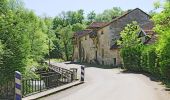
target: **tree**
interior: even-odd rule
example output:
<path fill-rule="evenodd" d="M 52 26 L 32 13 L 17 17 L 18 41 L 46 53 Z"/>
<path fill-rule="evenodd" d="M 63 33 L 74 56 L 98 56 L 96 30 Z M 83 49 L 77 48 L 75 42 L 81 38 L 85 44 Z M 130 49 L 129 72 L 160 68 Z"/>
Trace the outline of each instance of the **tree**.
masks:
<path fill-rule="evenodd" d="M 84 10 L 80 9 L 80 11 L 79 9 L 77 13 L 77 17 L 78 23 L 79 23 L 83 24 L 84 16 Z"/>
<path fill-rule="evenodd" d="M 83 24 L 84 16 L 84 11 L 81 9 L 77 11 L 69 11 L 60 13 L 59 16 L 56 16 L 53 21 L 53 29 L 55 29 L 59 26 L 66 27 L 68 25 L 72 25 L 78 23 Z"/>
<path fill-rule="evenodd" d="M 123 60 L 123 64 L 124 68 L 125 68 L 132 71 L 141 71 L 140 61 L 141 57 L 141 45 L 140 38 L 138 38 L 138 34 L 140 31 L 139 24 L 138 26 L 137 22 L 132 22 L 132 24 L 128 24 L 120 34 L 121 34 L 121 40 L 118 41 L 118 43 L 121 47 L 121 55 Z"/>
<path fill-rule="evenodd" d="M 118 41 L 118 42 L 121 46 L 123 48 L 135 47 L 139 45 L 140 45 L 140 38 L 138 38 L 138 33 L 140 32 L 140 28 L 138 24 L 136 23 L 138 22 L 132 22 L 132 24 L 128 24 L 124 29 L 125 30 L 121 31 L 120 36 L 121 36 L 121 40 Z"/>
<path fill-rule="evenodd" d="M 170 47 L 170 22 L 169 24 L 170 20 L 170 2 L 168 1 L 166 1 L 166 2 L 163 6 L 161 5 L 163 7 L 163 11 L 162 12 L 157 14 L 154 16 L 153 17 L 153 21 L 154 21 L 156 26 L 154 27 L 155 31 L 159 34 L 159 38 L 158 45 L 156 45 L 157 48 L 156 49 L 159 61 L 159 65 L 161 69 L 162 76 L 168 79 L 170 79 L 170 55 L 169 51 Z"/>
<path fill-rule="evenodd" d="M 1 42 L 0 40 L 0 65 L 4 64 L 2 62 L 2 57 L 4 53 L 4 46 Z"/>
<path fill-rule="evenodd" d="M 115 17 L 122 15 L 123 11 L 121 8 L 117 7 L 114 7 L 111 9 L 104 10 L 104 12 L 100 14 L 98 14 L 96 15 L 96 19 L 94 19 L 98 22 L 108 22 L 112 20 L 114 16 Z"/>
<path fill-rule="evenodd" d="M 3 64 L 1 66 L 1 72 L 5 72 L 4 75 L 7 76 L 13 76 L 13 72 L 16 70 L 18 70 L 22 72 L 24 71 L 24 67 L 27 65 L 24 62 L 27 60 L 29 53 L 30 48 L 28 44 L 28 39 L 27 39 L 25 34 L 21 34 L 24 33 L 28 33 L 24 31 L 25 27 L 24 22 L 22 18 L 24 16 L 22 16 L 24 12 L 22 11 L 14 12 L 13 10 L 9 9 L 3 9 L 2 13 L 0 15 L 1 15 L 0 18 L 1 23 L 0 24 L 0 32 L 1 34 L 0 39 L 2 40 L 2 44 L 4 44 L 4 53 L 2 57 Z M 8 6 L 6 3 L 6 8 L 8 8 Z M 17 12 L 17 16 L 16 14 Z M 21 23 L 18 23 L 19 22 Z"/>
<path fill-rule="evenodd" d="M 72 27 L 70 26 L 66 26 L 68 27 L 65 27 L 59 30 L 59 31 L 61 38 L 61 43 L 63 46 L 64 53 L 64 57 L 63 58 L 68 61 L 69 60 L 71 59 L 72 55 L 73 46 L 72 43 L 72 38 L 71 40 L 72 36 L 73 31 L 72 33 Z"/>
<path fill-rule="evenodd" d="M 88 24 L 93 23 L 91 22 L 95 21 L 96 17 L 96 13 L 94 11 L 90 12 L 87 16 Z"/>
<path fill-rule="evenodd" d="M 84 11 L 81 9 L 77 11 L 72 11 L 64 12 L 60 13 L 60 15 L 55 17 L 53 20 L 53 29 L 56 36 L 56 40 L 54 41 L 53 42 L 55 46 L 54 45 L 54 49 L 51 53 L 55 56 L 52 57 L 61 58 L 65 60 L 71 60 L 73 48 L 72 39 L 73 35 L 72 33 L 77 31 L 82 30 L 86 28 L 86 24 L 84 23 L 86 23 L 84 19 Z"/>
<path fill-rule="evenodd" d="M 82 30 L 86 28 L 86 25 L 85 24 L 75 23 L 77 24 L 73 24 L 72 27 L 72 31 L 74 32 Z"/>
<path fill-rule="evenodd" d="M 25 9 L 21 1 L 21 4 L 19 0 L 4 0 L 0 2 L 3 5 L 0 5 L 0 22 L 1 20 L 0 27 L 0 34 L 1 32 L 0 39 L 1 40 L 0 49 L 1 61 L 0 68 L 0 72 L 2 72 L 0 76 L 7 76 L 2 80 L 6 80 L 13 77 L 14 73 L 14 71 L 19 71 L 23 73 L 23 74 L 27 74 L 31 68 L 37 66 L 38 62 L 42 59 L 47 52 L 48 54 L 48 43 L 47 41 L 48 37 L 44 29 L 44 28 L 43 24 L 42 26 L 43 20 L 35 15 L 34 12 Z"/>

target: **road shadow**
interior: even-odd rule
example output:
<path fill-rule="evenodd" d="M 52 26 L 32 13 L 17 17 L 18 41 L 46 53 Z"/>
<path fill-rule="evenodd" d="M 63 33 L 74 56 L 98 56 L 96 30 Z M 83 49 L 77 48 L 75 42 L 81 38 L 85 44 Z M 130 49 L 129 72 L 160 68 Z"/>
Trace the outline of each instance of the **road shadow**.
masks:
<path fill-rule="evenodd" d="M 161 85 L 165 85 L 165 91 L 170 91 L 170 80 L 168 80 L 164 78 L 160 78 L 160 76 L 155 76 L 149 73 L 145 72 L 135 72 L 126 70 L 122 70 L 124 71 L 121 71 L 121 73 L 125 73 L 126 75 L 126 73 L 130 74 L 128 73 L 133 74 L 141 74 L 146 76 L 152 81 L 157 82 L 161 82 Z"/>
<path fill-rule="evenodd" d="M 119 68 L 119 66 L 115 66 L 105 65 L 93 64 L 85 63 L 71 62 L 67 62 L 64 64 L 71 64 L 84 65 L 86 68 L 91 67 L 99 68 L 104 69 L 108 69 Z"/>
<path fill-rule="evenodd" d="M 137 71 L 139 72 L 130 71 L 126 70 L 122 70 L 121 73 L 127 74 L 131 73 L 129 74 L 142 74 L 148 77 L 151 81 L 160 82 L 161 82 L 161 84 L 166 86 L 165 91 L 170 91 L 170 80 L 167 80 L 163 78 L 161 78 L 158 76 L 154 76 L 149 73 L 145 72 Z M 67 62 L 64 64 L 72 64 L 83 65 L 87 68 L 93 67 L 97 68 L 106 69 L 112 69 L 117 68 L 124 69 L 121 65 L 119 66 L 113 66 L 103 65 L 93 64 L 85 63 L 71 62 Z"/>

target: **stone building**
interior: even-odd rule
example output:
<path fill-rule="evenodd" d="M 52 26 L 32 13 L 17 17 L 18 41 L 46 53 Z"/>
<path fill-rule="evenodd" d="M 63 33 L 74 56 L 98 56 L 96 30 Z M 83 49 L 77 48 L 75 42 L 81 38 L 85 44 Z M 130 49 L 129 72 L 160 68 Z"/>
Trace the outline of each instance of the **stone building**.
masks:
<path fill-rule="evenodd" d="M 90 25 L 84 30 L 79 31 L 75 33 L 74 32 L 73 42 L 74 44 L 73 61 L 78 62 L 96 63 L 97 64 L 110 65 L 114 66 L 119 65 L 121 64 L 120 49 L 120 48 L 117 44 L 117 40 L 120 39 L 120 33 L 124 28 L 127 24 L 132 23 L 132 21 L 136 21 L 140 26 L 141 27 L 141 31 L 139 34 L 140 37 L 143 42 L 144 43 L 148 43 L 153 42 L 155 41 L 151 38 L 155 37 L 153 30 L 152 32 L 153 24 L 150 20 L 150 16 L 146 13 L 138 8 L 135 9 L 130 11 L 129 11 L 124 14 L 123 15 L 113 19 L 111 22 L 94 22 Z"/>

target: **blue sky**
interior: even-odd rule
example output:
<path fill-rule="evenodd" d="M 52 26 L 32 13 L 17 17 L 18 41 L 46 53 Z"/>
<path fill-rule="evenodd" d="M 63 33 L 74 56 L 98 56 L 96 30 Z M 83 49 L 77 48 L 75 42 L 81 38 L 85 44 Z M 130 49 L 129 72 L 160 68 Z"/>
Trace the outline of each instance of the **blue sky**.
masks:
<path fill-rule="evenodd" d="M 48 16 L 54 17 L 60 13 L 60 12 L 65 11 L 74 11 L 79 9 L 83 9 L 85 12 L 85 14 L 89 13 L 89 12 L 94 10 L 96 13 L 100 13 L 104 11 L 105 9 L 109 9 L 113 7 L 120 7 L 124 10 L 137 8 L 137 7 L 145 11 L 146 12 L 148 12 L 153 9 L 153 2 L 157 0 L 24 0 L 24 1 L 26 8 L 32 9 L 38 15 L 42 15 L 46 14 Z"/>

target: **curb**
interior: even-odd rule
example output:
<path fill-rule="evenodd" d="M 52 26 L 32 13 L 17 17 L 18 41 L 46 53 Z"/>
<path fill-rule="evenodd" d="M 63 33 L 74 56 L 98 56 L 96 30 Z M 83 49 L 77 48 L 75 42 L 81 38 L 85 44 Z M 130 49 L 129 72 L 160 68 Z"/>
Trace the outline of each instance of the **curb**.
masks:
<path fill-rule="evenodd" d="M 51 89 L 38 93 L 24 98 L 21 99 L 24 100 L 33 100 L 41 98 L 47 96 L 51 94 L 55 94 L 54 93 L 62 91 L 72 87 L 75 86 L 85 83 L 83 82 L 82 82 L 78 80 L 78 81 L 73 82 L 65 85 L 61 86 Z"/>

